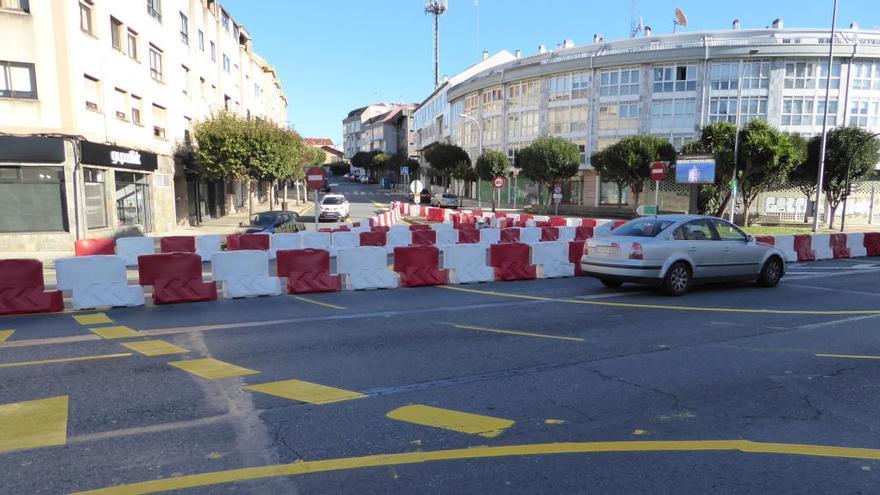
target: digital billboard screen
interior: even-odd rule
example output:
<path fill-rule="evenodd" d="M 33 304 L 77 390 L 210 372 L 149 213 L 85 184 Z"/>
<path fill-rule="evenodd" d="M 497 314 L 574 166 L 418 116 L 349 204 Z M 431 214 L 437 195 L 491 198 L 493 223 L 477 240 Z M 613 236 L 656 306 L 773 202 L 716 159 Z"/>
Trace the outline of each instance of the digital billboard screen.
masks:
<path fill-rule="evenodd" d="M 715 184 L 715 175 L 716 165 L 713 158 L 694 158 L 692 159 L 679 159 L 676 164 L 675 171 L 676 183 L 685 184 Z"/>

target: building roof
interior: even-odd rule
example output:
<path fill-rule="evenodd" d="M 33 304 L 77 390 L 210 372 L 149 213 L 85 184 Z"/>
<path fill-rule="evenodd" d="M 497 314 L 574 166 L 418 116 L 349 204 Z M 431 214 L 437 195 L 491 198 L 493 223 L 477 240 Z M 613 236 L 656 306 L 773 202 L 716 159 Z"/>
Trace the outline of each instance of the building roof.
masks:
<path fill-rule="evenodd" d="M 330 146 L 332 147 L 334 143 L 331 139 L 327 138 L 313 138 L 305 137 L 304 140 L 305 144 L 312 146 Z"/>
<path fill-rule="evenodd" d="M 326 145 L 324 145 L 320 147 L 323 150 L 327 153 L 331 154 L 338 157 L 342 157 L 344 154 L 343 152 L 339 150 L 332 146 Z"/>

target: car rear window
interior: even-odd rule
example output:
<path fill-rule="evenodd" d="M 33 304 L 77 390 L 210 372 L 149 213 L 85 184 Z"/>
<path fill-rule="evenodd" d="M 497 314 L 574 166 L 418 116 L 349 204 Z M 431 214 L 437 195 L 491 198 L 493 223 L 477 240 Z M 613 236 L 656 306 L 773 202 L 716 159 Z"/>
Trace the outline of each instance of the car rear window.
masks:
<path fill-rule="evenodd" d="M 323 204 L 328 205 L 335 205 L 342 204 L 344 200 L 343 198 L 337 197 L 325 197 L 322 202 Z"/>
<path fill-rule="evenodd" d="M 673 221 L 654 218 L 646 218 L 644 219 L 636 219 L 625 224 L 612 231 L 610 235 L 617 236 L 640 237 L 655 237 L 674 223 Z"/>
<path fill-rule="evenodd" d="M 456 195 L 452 194 L 443 194 L 443 198 L 448 199 L 456 199 L 457 197 Z"/>

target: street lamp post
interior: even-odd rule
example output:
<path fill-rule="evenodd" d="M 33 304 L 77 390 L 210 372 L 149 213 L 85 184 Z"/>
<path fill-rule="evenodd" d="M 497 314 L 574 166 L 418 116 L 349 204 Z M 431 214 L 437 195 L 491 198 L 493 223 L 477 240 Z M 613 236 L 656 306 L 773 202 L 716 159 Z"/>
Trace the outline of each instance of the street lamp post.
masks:
<path fill-rule="evenodd" d="M 463 112 L 460 116 L 473 122 L 477 126 L 478 134 L 478 159 L 483 153 L 483 148 L 482 127 L 479 121 L 474 117 L 464 113 Z M 478 208 L 482 209 L 481 200 L 481 180 L 479 176 L 477 182 L 478 183 L 477 192 Z"/>
<path fill-rule="evenodd" d="M 816 192 L 812 232 L 817 232 L 819 227 L 819 207 L 823 185 L 824 168 L 827 140 L 827 129 L 830 98 L 831 83 L 833 67 L 833 54 L 836 31 L 836 20 L 838 9 L 838 0 L 833 0 L 833 8 L 831 32 L 830 37 L 826 86 L 821 140 Z"/>

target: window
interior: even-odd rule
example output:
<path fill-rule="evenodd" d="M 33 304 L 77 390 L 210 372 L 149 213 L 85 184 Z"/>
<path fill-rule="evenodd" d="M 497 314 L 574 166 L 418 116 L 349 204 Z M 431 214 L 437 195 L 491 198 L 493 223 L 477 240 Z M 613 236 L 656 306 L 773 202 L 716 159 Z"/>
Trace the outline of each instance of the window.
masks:
<path fill-rule="evenodd" d="M 464 102 L 464 113 L 465 113 L 470 115 L 476 111 L 479 105 L 480 98 L 479 94 L 472 94 L 465 97 Z"/>
<path fill-rule="evenodd" d="M 587 106 L 583 105 L 571 106 L 570 132 L 586 132 L 588 115 L 587 110 Z"/>
<path fill-rule="evenodd" d="M 112 47 L 117 50 L 122 51 L 123 49 L 123 26 L 121 22 L 111 16 L 110 20 L 111 26 L 111 37 Z"/>
<path fill-rule="evenodd" d="M 709 220 L 697 220 L 688 223 L 678 228 L 673 234 L 673 238 L 677 240 L 689 240 L 696 241 L 717 240 L 717 235 L 713 229 Z"/>
<path fill-rule="evenodd" d="M 572 81 L 570 75 L 551 77 L 549 84 L 550 89 L 549 100 L 552 101 L 562 101 L 570 99 L 571 87 Z"/>
<path fill-rule="evenodd" d="M 711 64 L 710 83 L 710 87 L 714 90 L 733 90 L 738 89 L 738 85 L 740 76 L 740 62 L 715 62 Z"/>
<path fill-rule="evenodd" d="M 216 46 L 214 41 L 210 41 L 210 54 L 211 60 L 212 62 L 216 62 Z"/>
<path fill-rule="evenodd" d="M 0 98 L 16 98 L 37 99 L 35 68 L 34 64 L 5 61 L 0 60 Z"/>
<path fill-rule="evenodd" d="M 852 85 L 852 89 L 857 90 L 876 90 L 880 89 L 880 63 L 874 62 L 856 62 L 853 66 Z"/>
<path fill-rule="evenodd" d="M 483 120 L 482 124 L 483 138 L 484 143 L 491 143 L 500 141 L 501 121 L 500 116 L 493 116 Z"/>
<path fill-rule="evenodd" d="M 149 49 L 150 71 L 151 77 L 155 80 L 161 82 L 163 79 L 162 54 L 161 50 L 151 44 Z"/>
<path fill-rule="evenodd" d="M 222 67 L 224 72 L 229 73 L 231 72 L 231 66 L 229 57 L 225 54 L 223 54 L 222 57 Z"/>
<path fill-rule="evenodd" d="M 198 49 L 203 52 L 205 51 L 204 34 L 204 33 L 200 28 L 198 31 Z"/>
<path fill-rule="evenodd" d="M 167 117 L 166 108 L 153 104 L 152 107 L 153 129 L 154 137 L 162 140 L 166 140 L 166 125 Z"/>
<path fill-rule="evenodd" d="M 828 75 L 828 63 L 804 62 L 787 62 L 785 65 L 785 76 L 784 87 L 787 89 L 821 89 L 826 87 Z M 831 89 L 839 89 L 841 67 L 839 62 L 835 62 L 832 67 L 831 84 Z"/>
<path fill-rule="evenodd" d="M 190 71 L 188 67 L 181 65 L 181 76 L 183 85 L 182 86 L 182 91 L 184 95 L 189 95 L 190 91 Z"/>
<path fill-rule="evenodd" d="M 641 218 L 629 222 L 612 231 L 611 236 L 640 237 L 647 237 L 651 238 L 655 237 L 675 223 L 673 220 L 664 220 L 656 218 Z"/>
<path fill-rule="evenodd" d="M 824 98 L 808 96 L 809 97 L 784 97 L 782 114 L 781 125 L 786 126 L 805 126 L 822 125 L 823 121 L 825 102 Z M 828 124 L 831 126 L 837 126 L 837 120 L 836 116 L 838 103 L 836 98 L 829 101 L 828 110 Z"/>
<path fill-rule="evenodd" d="M 572 86 L 571 99 L 583 99 L 589 97 L 589 78 L 587 72 L 582 72 L 580 73 L 576 73 L 572 75 Z"/>
<path fill-rule="evenodd" d="M 862 97 L 853 97 L 850 103 L 850 125 L 866 128 L 875 128 L 880 127 L 880 101 Z"/>
<path fill-rule="evenodd" d="M 100 111 L 100 80 L 86 74 L 84 77 L 84 83 L 85 105 L 87 109 L 94 111 Z"/>
<path fill-rule="evenodd" d="M 128 97 L 127 92 L 119 88 L 115 88 L 114 92 L 115 106 L 115 110 L 117 119 L 124 121 L 128 121 L 128 108 L 129 110 Z"/>
<path fill-rule="evenodd" d="M 726 121 L 736 124 L 736 97 L 713 97 L 710 99 L 709 112 L 709 122 Z M 753 120 L 758 119 L 767 120 L 767 97 L 745 96 L 741 99 L 740 106 L 740 123 L 745 124 Z"/>
<path fill-rule="evenodd" d="M 606 70 L 601 71 L 599 77 L 600 91 L 600 96 L 614 96 L 639 95 L 640 77 L 640 69 L 636 67 L 626 67 Z"/>
<path fill-rule="evenodd" d="M 258 84 L 256 83 L 254 83 L 254 97 L 255 97 L 259 98 L 261 94 L 261 90 Z"/>
<path fill-rule="evenodd" d="M 66 207 L 64 176 L 64 169 L 60 167 L 29 167 L 1 166 L 0 171 L 0 211 L 5 212 L 0 217 L 0 232 L 8 233 L 19 232 L 62 232 L 68 230 Z"/>
<path fill-rule="evenodd" d="M 494 88 L 484 91 L 482 94 L 482 109 L 483 113 L 493 113 L 501 111 L 503 94 L 501 88 Z"/>
<path fill-rule="evenodd" d="M 142 225 L 148 230 L 148 220 L 149 188 L 145 174 L 116 171 L 115 178 L 117 220 L 120 225 Z"/>
<path fill-rule="evenodd" d="M 228 14 L 224 11 L 223 10 L 221 18 L 221 22 L 223 29 L 227 31 L 228 33 L 230 30 L 230 18 Z"/>
<path fill-rule="evenodd" d="M 652 104 L 652 115 L 651 124 L 652 128 L 660 128 L 693 129 L 695 124 L 695 99 L 691 98 L 684 98 L 680 99 L 655 100 Z"/>
<path fill-rule="evenodd" d="M 712 222 L 721 241 L 740 241 L 744 242 L 747 240 L 747 236 L 737 228 L 729 223 L 716 220 Z"/>
<path fill-rule="evenodd" d="M 130 58 L 137 61 L 138 60 L 138 35 L 134 30 L 129 29 L 127 33 L 127 53 Z"/>
<path fill-rule="evenodd" d="M 653 89 L 654 93 L 692 91 L 696 91 L 696 79 L 697 65 L 667 65 L 654 67 L 654 78 Z"/>
<path fill-rule="evenodd" d="M 630 193 L 630 189 L 627 185 L 621 190 L 617 184 L 613 182 L 600 181 L 599 188 L 599 204 L 606 206 L 622 206 L 628 204 L 628 197 Z"/>
<path fill-rule="evenodd" d="M 182 12 L 180 12 L 180 30 L 179 34 L 181 42 L 187 45 L 189 44 L 189 34 L 188 17 Z"/>
<path fill-rule="evenodd" d="M 81 1 L 79 5 L 80 9 L 80 27 L 82 31 L 90 35 L 94 35 L 92 19 L 92 1 Z"/>
<path fill-rule="evenodd" d="M 769 88 L 770 67 L 770 62 L 766 60 L 745 61 L 744 66 L 742 80 L 744 89 L 765 89 Z"/>
<path fill-rule="evenodd" d="M 600 130 L 627 129 L 638 129 L 639 106 L 638 103 L 621 103 L 619 104 L 606 104 L 600 105 L 598 118 Z"/>
<path fill-rule="evenodd" d="M 105 175 L 104 171 L 90 168 L 83 168 L 83 172 L 86 224 L 88 229 L 106 228 L 108 224 L 106 205 Z"/>
<path fill-rule="evenodd" d="M 147 0 L 147 10 L 150 16 L 160 23 L 162 22 L 161 9 L 161 0 Z"/>
<path fill-rule="evenodd" d="M 0 0 L 0 8 L 7 10 L 14 10 L 19 11 L 25 13 L 30 13 L 29 0 Z"/>
<path fill-rule="evenodd" d="M 514 83 L 508 86 L 508 101 L 510 106 L 529 106 L 538 104 L 540 97 L 540 80 L 534 80 L 518 83 Z"/>
<path fill-rule="evenodd" d="M 136 125 L 142 125 L 141 115 L 142 109 L 142 102 L 140 97 L 132 94 L 131 97 L 131 122 Z"/>
<path fill-rule="evenodd" d="M 549 122 L 549 133 L 554 134 L 561 134 L 569 132 L 569 125 L 571 121 L 571 112 L 569 107 L 561 107 L 557 108 L 550 108 L 548 116 Z"/>
<path fill-rule="evenodd" d="M 508 120 L 508 137 L 512 140 L 517 140 L 537 136 L 539 129 L 539 113 L 536 111 L 528 111 L 509 115 Z"/>

